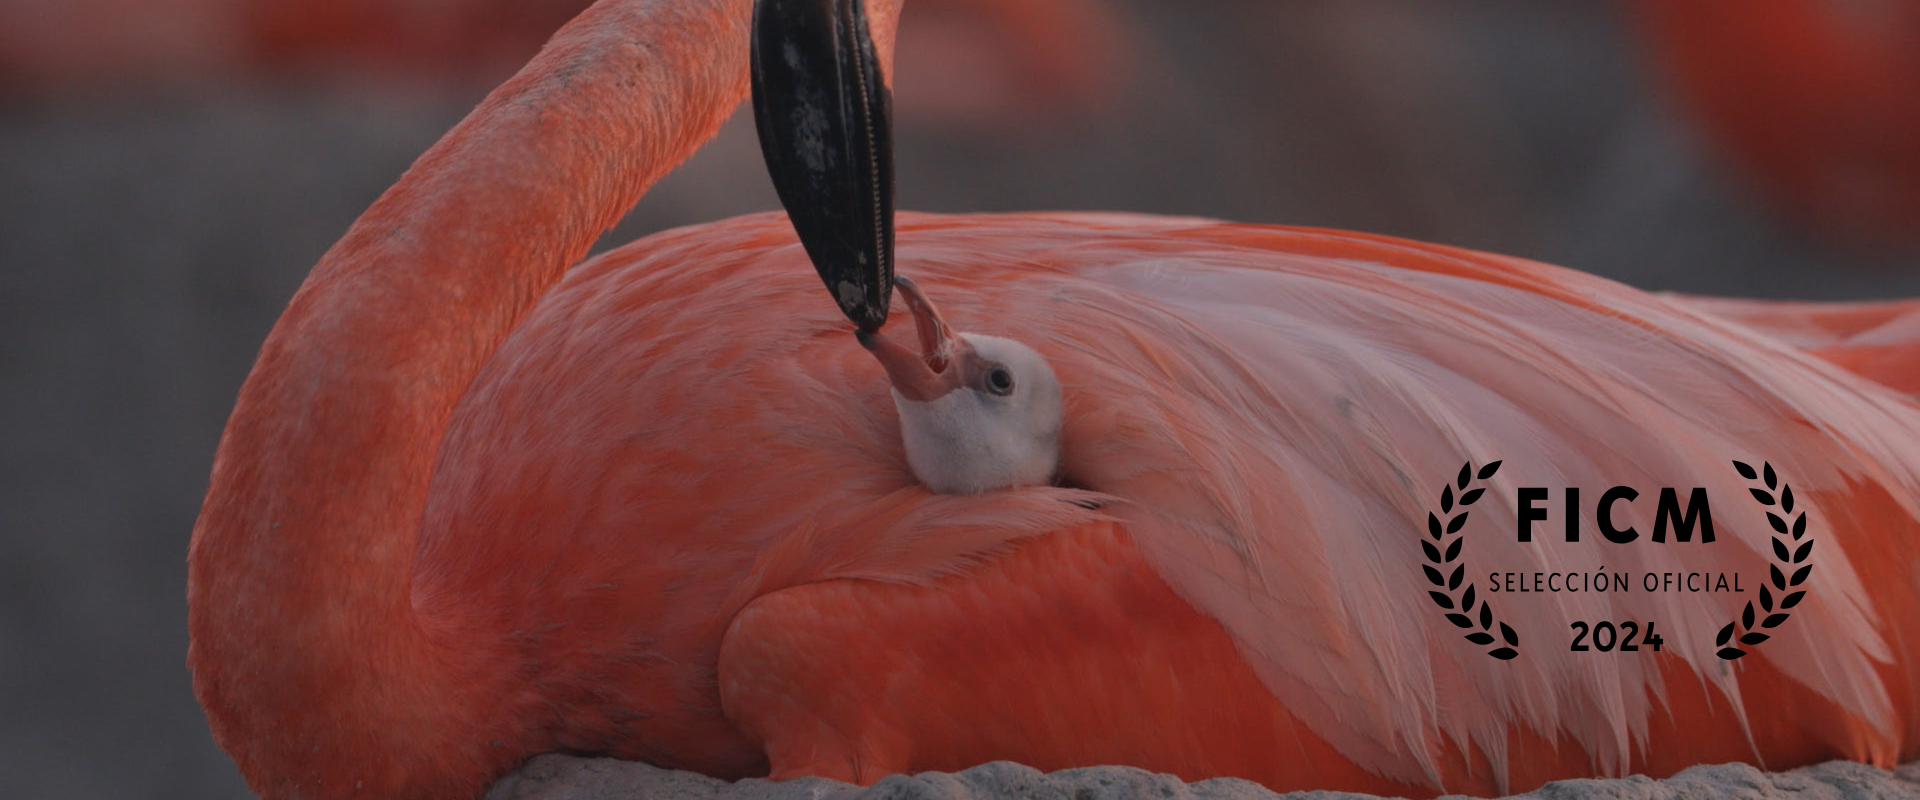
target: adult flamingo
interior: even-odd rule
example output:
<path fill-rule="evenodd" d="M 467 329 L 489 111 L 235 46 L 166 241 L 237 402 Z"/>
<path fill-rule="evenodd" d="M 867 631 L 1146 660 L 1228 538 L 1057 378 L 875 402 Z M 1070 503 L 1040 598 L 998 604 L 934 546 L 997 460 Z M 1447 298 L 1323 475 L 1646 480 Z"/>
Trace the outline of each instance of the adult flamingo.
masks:
<path fill-rule="evenodd" d="M 497 80 L 528 59 L 557 28 L 590 4 L 590 0 L 61 0 L 0 0 L 0 94 L 63 99 L 194 82 L 285 82 L 291 78 L 333 77 L 363 84 L 369 79 L 467 83 Z M 1112 95 L 1115 74 L 1124 68 L 1122 26 L 1108 0 L 920 0 L 905 38 L 914 42 L 918 90 L 906 96 L 905 114 L 932 124 L 962 124 L 1002 131 L 1025 130 L 1100 107 Z"/>
<path fill-rule="evenodd" d="M 1835 0 L 1754 0 L 1737 4 L 1709 0 L 1635 0 L 1635 17 L 1669 81 L 1707 137 L 1769 204 L 1806 229 L 1837 242 L 1868 250 L 1895 251 L 1920 249 L 1920 6 L 1907 2 L 1839 2 Z"/>
<path fill-rule="evenodd" d="M 818 774 L 855 780 L 1011 757 L 1043 768 L 1125 762 L 1194 778 L 1238 774 L 1280 789 L 1316 787 L 1414 794 L 1530 788 L 1547 779 L 1753 758 L 1775 767 L 1839 756 L 1888 763 L 1920 742 L 1914 631 L 1920 412 L 1907 397 L 1745 327 L 1606 281 L 1530 262 L 1360 234 L 1098 213 L 906 218 L 899 261 L 926 286 L 911 295 L 921 350 L 884 331 L 855 342 L 810 278 L 785 218 L 761 215 L 662 233 L 567 270 L 644 189 L 709 137 L 747 90 L 747 0 L 601 0 L 415 164 L 325 256 L 268 338 L 225 432 L 190 555 L 190 666 L 217 740 L 263 796 L 467 798 L 535 752 L 598 752 L 725 776 Z M 1719 498 L 1747 496 L 1726 459 L 1766 460 L 1791 479 L 1819 544 L 1813 588 L 1766 645 L 1732 665 L 1714 658 L 1714 634 L 1752 595 L 1587 592 L 1493 601 L 1529 644 L 1520 659 L 1491 659 L 1428 603 L 1420 544 L 1435 494 L 1465 462 L 1498 459 L 1488 504 L 1508 506 L 1516 486 L 1702 486 Z M 1001 386 L 972 356 L 1000 353 L 952 330 L 1002 333 L 1046 360 L 1060 383 L 1055 480 L 969 494 L 933 494 L 914 477 L 888 381 L 905 403 Z M 1770 561 L 1759 509 L 1720 505 L 1721 541 L 1657 547 L 1522 544 L 1504 535 L 1475 535 L 1474 569 L 1764 573 Z M 1660 621 L 1667 649 L 1626 658 L 1563 650 L 1569 621 Z M 885 273 L 875 260 L 845 269 L 848 312 L 884 312 Z M 869 7 L 884 63 L 897 5 Z M 816 3 L 830 29 L 849 30 L 847 2 Z M 1638 507 L 1613 519 L 1651 524 Z"/>

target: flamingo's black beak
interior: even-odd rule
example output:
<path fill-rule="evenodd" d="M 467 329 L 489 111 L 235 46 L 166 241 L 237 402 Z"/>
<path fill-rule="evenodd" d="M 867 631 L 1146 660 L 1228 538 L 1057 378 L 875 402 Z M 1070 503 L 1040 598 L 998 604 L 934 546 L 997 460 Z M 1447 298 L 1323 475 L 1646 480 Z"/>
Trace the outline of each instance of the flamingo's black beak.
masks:
<path fill-rule="evenodd" d="M 752 41 L 753 108 L 761 146 L 774 186 L 811 261 L 840 309 L 863 331 L 876 331 L 886 322 L 893 281 L 894 216 L 890 100 L 861 0 L 756 0 Z"/>

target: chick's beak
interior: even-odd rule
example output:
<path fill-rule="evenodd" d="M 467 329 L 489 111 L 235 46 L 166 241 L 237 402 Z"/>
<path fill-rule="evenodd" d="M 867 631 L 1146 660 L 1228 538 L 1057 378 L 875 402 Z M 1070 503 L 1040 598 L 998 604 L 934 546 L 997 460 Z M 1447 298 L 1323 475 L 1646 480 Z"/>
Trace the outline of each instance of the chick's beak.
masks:
<path fill-rule="evenodd" d="M 918 402 L 927 402 L 942 397 L 963 384 L 962 370 L 958 366 L 967 347 L 966 343 L 953 334 L 936 308 L 914 282 L 904 276 L 895 275 L 894 283 L 915 319 L 920 348 L 918 352 L 883 332 L 870 333 L 857 329 L 855 334 L 860 343 L 873 354 L 887 372 L 894 388 L 905 398 Z"/>

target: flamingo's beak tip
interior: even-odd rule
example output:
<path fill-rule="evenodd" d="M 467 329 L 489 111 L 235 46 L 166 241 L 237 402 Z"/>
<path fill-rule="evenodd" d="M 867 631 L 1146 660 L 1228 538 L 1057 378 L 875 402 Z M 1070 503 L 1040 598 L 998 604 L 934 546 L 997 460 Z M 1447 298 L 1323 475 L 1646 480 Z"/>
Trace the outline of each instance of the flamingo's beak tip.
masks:
<path fill-rule="evenodd" d="M 941 374 L 935 371 L 922 354 L 883 333 L 855 330 L 855 336 L 861 345 L 871 353 L 884 369 L 894 390 L 906 399 L 918 402 L 926 402 L 938 398 L 946 393 Z"/>
<path fill-rule="evenodd" d="M 950 330 L 938 310 L 918 285 L 903 276 L 897 276 L 893 287 L 901 293 L 914 320 L 918 347 L 912 347 L 881 331 L 856 330 L 855 337 L 884 367 L 895 390 L 906 399 L 919 402 L 928 402 L 942 397 L 963 384 L 962 367 L 955 361 L 962 360 L 967 348 L 965 341 Z"/>
<path fill-rule="evenodd" d="M 753 11 L 751 57 L 752 104 L 756 128 L 769 176 L 812 265 L 843 314 L 860 328 L 875 332 L 887 320 L 894 241 L 894 211 L 890 96 L 862 3 L 809 0 L 756 0 Z"/>

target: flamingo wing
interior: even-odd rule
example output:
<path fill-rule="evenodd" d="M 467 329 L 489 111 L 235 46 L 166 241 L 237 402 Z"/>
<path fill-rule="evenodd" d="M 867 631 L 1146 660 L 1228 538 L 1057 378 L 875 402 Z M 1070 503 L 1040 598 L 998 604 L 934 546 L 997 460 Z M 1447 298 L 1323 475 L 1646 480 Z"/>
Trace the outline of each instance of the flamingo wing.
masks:
<path fill-rule="evenodd" d="M 1422 788 L 1383 780 L 1335 750 L 1273 700 L 1219 623 L 1182 601 L 1157 575 L 1118 523 L 1104 521 L 1060 528 L 966 571 L 920 586 L 843 579 L 803 584 L 758 597 L 734 618 L 720 649 L 718 678 L 727 716 L 765 747 L 775 779 L 818 774 L 866 785 L 889 774 L 960 769 L 1009 757 L 1045 771 L 1105 764 L 1135 764 L 1191 780 L 1227 776 L 1257 780 L 1278 791 L 1333 787 L 1391 795 L 1417 794 Z"/>
<path fill-rule="evenodd" d="M 1768 573 L 1768 522 L 1755 504 L 1718 507 L 1719 544 L 1618 546 L 1603 541 L 1519 543 L 1513 529 L 1517 487 L 1582 487 L 1590 503 L 1612 486 L 1706 488 L 1711 498 L 1748 498 L 1747 486 L 1729 461 L 1767 462 L 1795 479 L 1812 517 L 1837 526 L 1820 568 L 1819 598 L 1765 654 L 1780 670 L 1844 710 L 1834 746 L 1862 757 L 1882 753 L 1903 726 L 1875 664 L 1890 659 L 1885 617 L 1847 559 L 1854 552 L 1877 558 L 1876 526 L 1914 530 L 1920 415 L 1907 399 L 1750 330 L 1615 283 L 1532 262 L 1369 236 L 1147 218 L 1057 216 L 1062 241 L 1004 257 L 1021 264 L 1017 287 L 994 293 L 987 280 L 1015 280 L 1009 270 L 929 291 L 993 295 L 994 318 L 1017 320 L 1026 339 L 1051 357 L 1069 388 L 1064 471 L 1069 482 L 1125 499 L 1114 508 L 1149 561 L 1183 598 L 1222 623 L 1274 695 L 1348 756 L 1404 783 L 1437 783 L 1442 750 L 1479 748 L 1501 775 L 1514 722 L 1547 739 L 1576 741 L 1604 772 L 1622 773 L 1648 745 L 1648 727 L 1668 688 L 1657 661 L 1571 653 L 1571 622 L 1658 620 L 1673 655 L 1739 707 L 1741 679 L 1717 665 L 1714 637 L 1750 597 L 1629 590 L 1508 599 L 1491 593 L 1485 573 L 1690 573 Z M 1425 597 L 1420 540 L 1461 465 L 1503 461 L 1469 537 L 1473 577 L 1500 617 L 1533 641 L 1524 659 L 1502 663 L 1472 645 Z M 1848 528 L 1849 499 L 1864 484 L 1895 498 L 1886 518 Z M 947 224 L 953 249 L 921 247 L 911 264 L 960 268 L 968 239 L 964 222 Z M 1622 517 L 1645 537 L 1654 525 L 1650 496 Z M 1035 220 L 1023 243 L 1047 239 Z M 999 223 L 978 222 L 983 238 Z"/>
<path fill-rule="evenodd" d="M 1223 727 L 1250 751 L 1285 754 L 1275 785 L 1460 786 L 1464 776 L 1546 780 L 1721 756 L 1890 758 L 1914 729 L 1908 635 L 1894 622 L 1914 610 L 1920 415 L 1910 399 L 1739 323 L 1594 277 L 1529 262 L 1366 235 L 1111 214 L 900 218 L 900 264 L 936 296 L 956 329 L 1018 338 L 1046 354 L 1066 387 L 1061 486 L 937 497 L 912 483 L 881 373 L 824 302 L 782 218 L 751 218 L 657 235 L 577 268 L 529 314 L 469 388 L 441 446 L 416 569 L 416 595 L 429 617 L 496 608 L 513 654 L 562 713 L 557 745 L 744 775 L 770 750 L 776 771 L 835 761 L 831 774 L 941 766 L 954 754 L 1013 759 L 1041 753 L 1017 737 L 956 744 L 795 715 L 793 697 L 867 715 L 940 692 L 927 731 L 1048 731 L 1058 762 L 1129 757 L 1132 738 L 1090 735 L 1122 723 L 1046 729 L 1043 715 L 993 723 L 969 690 L 1080 698 L 1079 714 L 1127 691 L 1208 702 L 1183 720 L 1166 709 L 1137 716 L 1206 729 L 1218 709 L 1280 707 L 1257 726 Z M 1814 588 L 1768 644 L 1730 670 L 1714 655 L 1715 639 L 1771 565 L 1766 517 L 1729 461 L 1769 464 L 1792 483 L 1819 541 Z M 1513 535 L 1518 487 L 1580 487 L 1589 503 L 1615 484 L 1640 488 L 1640 502 L 1615 505 L 1613 522 L 1649 536 L 1658 487 L 1707 488 L 1719 541 L 1663 544 L 1565 543 L 1554 524 L 1524 544 Z M 1462 534 L 1469 580 L 1521 639 L 1521 658 L 1491 659 L 1428 601 L 1421 540 L 1462 465 L 1502 461 Z M 1656 658 L 1569 652 L 1570 622 L 1658 622 L 1667 646 Z M 1629 574 L 1630 590 L 1512 596 L 1495 591 L 1493 573 Z M 1746 594 L 1642 591 L 1645 573 L 1744 574 Z M 1747 692 L 1806 703 L 1805 713 L 1748 720 Z M 837 658 L 958 681 L 890 684 Z M 959 654 L 939 644 L 990 629 L 1026 631 Z M 1093 596 L 1135 599 L 1101 614 L 1045 613 Z M 1180 765 L 1192 777 L 1248 772 L 1197 756 Z M 768 695 L 763 689 L 798 675 L 841 679 Z M 1091 655 L 1113 641 L 1145 641 L 1137 658 Z"/>
<path fill-rule="evenodd" d="M 1920 303 L 1909 301 L 1812 302 L 1676 296 L 1672 299 L 1704 312 L 1727 318 L 1804 349 L 1849 371 L 1909 395 L 1920 394 Z"/>

